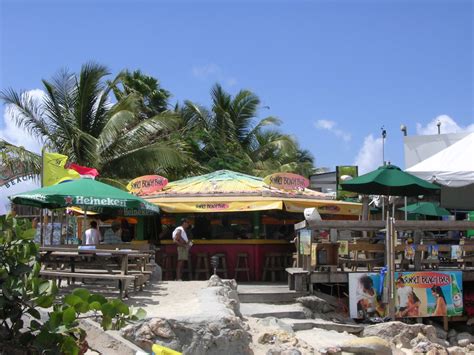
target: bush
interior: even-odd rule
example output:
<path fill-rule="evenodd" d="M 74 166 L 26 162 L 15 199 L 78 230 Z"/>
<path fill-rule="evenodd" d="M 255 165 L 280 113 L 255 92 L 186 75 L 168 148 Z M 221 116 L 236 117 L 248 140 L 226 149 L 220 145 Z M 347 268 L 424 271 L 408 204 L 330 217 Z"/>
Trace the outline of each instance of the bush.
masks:
<path fill-rule="evenodd" d="M 64 297 L 59 304 L 57 300 L 57 288 L 55 282 L 43 280 L 39 277 L 40 267 L 38 247 L 33 241 L 35 230 L 31 228 L 31 223 L 24 219 L 16 219 L 11 216 L 0 216 L 0 350 L 8 354 L 42 354 L 46 353 L 83 354 L 87 349 L 86 335 L 84 330 L 79 327 L 78 319 L 92 317 L 101 321 L 102 329 L 119 329 L 129 322 L 143 318 L 146 314 L 143 309 L 132 310 L 121 301 L 117 299 L 107 300 L 104 296 L 91 294 L 87 289 L 79 288 Z M 42 308 L 46 311 L 42 313 L 37 308 Z"/>

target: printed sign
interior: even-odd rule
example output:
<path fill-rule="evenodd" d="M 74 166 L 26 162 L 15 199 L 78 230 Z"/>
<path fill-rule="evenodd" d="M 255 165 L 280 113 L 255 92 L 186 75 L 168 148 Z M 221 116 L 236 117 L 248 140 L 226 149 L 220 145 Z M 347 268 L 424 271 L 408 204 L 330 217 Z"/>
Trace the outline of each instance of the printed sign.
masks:
<path fill-rule="evenodd" d="M 139 196 L 150 195 L 162 190 L 168 183 L 167 179 L 158 175 L 147 175 L 145 176 L 138 177 L 129 182 L 127 189 L 132 193 Z"/>
<path fill-rule="evenodd" d="M 341 184 L 346 181 L 350 180 L 358 176 L 358 166 L 336 166 L 336 178 L 337 188 L 336 186 L 337 192 L 337 199 L 354 198 L 358 196 L 358 193 L 346 191 L 342 189 Z"/>
<path fill-rule="evenodd" d="M 422 317 L 451 316 L 462 315 L 463 307 L 462 272 L 456 271 L 451 272 L 395 272 L 396 296 L 396 317 Z"/>
<path fill-rule="evenodd" d="M 304 229 L 300 231 L 299 239 L 300 247 L 300 254 L 305 255 L 311 255 L 311 231 L 307 229 Z"/>
<path fill-rule="evenodd" d="M 384 317 L 386 314 L 386 306 L 382 301 L 382 294 L 383 286 L 380 274 L 376 273 L 349 273 L 349 299 L 350 317 L 356 319 L 365 319 L 373 317 Z"/>
<path fill-rule="evenodd" d="M 33 172 L 28 170 L 26 166 L 20 162 L 16 162 L 13 166 L 7 165 L 0 165 L 0 186 L 4 186 L 7 188 L 35 178 L 37 176 Z"/>
<path fill-rule="evenodd" d="M 337 243 L 339 243 L 338 254 L 340 256 L 348 256 L 349 254 L 349 241 L 345 240 L 345 241 L 342 240 Z"/>
<path fill-rule="evenodd" d="M 275 173 L 264 178 L 263 182 L 269 186 L 285 190 L 301 190 L 309 186 L 310 183 L 309 180 L 302 176 L 296 174 L 290 173 Z"/>

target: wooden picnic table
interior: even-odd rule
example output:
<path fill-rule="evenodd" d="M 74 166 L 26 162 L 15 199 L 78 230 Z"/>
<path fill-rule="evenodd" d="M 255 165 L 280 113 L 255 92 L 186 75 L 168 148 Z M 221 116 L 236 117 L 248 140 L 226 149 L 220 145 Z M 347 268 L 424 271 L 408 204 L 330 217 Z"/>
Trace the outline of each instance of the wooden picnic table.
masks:
<path fill-rule="evenodd" d="M 128 283 L 131 279 L 141 276 L 142 283 L 146 281 L 145 277 L 145 266 L 150 254 L 139 250 L 96 249 L 78 249 L 49 246 L 47 247 L 40 247 L 40 252 L 42 255 L 42 261 L 46 264 L 52 261 L 57 262 L 62 259 L 63 262 L 69 264 L 69 271 L 65 270 L 54 270 L 49 271 L 44 269 L 40 272 L 45 276 L 55 277 L 59 279 L 64 278 L 75 280 L 77 278 L 115 279 L 119 280 L 120 296 L 125 291 Z M 76 271 L 78 266 L 90 266 L 90 260 L 83 262 L 80 261 L 85 257 L 92 258 L 108 258 L 115 259 L 119 267 L 116 274 L 113 269 L 108 267 L 103 268 L 106 272 L 99 273 L 85 269 L 78 272 Z M 135 272 L 135 276 L 129 276 L 129 259 L 136 260 L 144 259 L 146 261 L 140 264 L 139 275 Z M 135 279 L 135 289 L 137 284 Z"/>

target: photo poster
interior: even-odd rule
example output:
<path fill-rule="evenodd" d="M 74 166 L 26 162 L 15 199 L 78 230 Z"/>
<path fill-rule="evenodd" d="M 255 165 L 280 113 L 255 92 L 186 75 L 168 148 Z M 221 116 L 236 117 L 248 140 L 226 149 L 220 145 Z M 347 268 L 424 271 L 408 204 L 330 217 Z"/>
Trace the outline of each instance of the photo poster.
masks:
<path fill-rule="evenodd" d="M 434 260 L 438 260 L 439 258 L 439 246 L 437 245 L 429 245 L 428 250 L 428 258 Z"/>
<path fill-rule="evenodd" d="M 340 256 L 348 256 L 349 254 L 349 241 L 345 240 L 345 241 L 340 240 L 342 241 L 338 241 L 339 245 L 338 254 Z"/>
<path fill-rule="evenodd" d="M 365 319 L 373 317 L 385 317 L 387 311 L 385 305 L 382 301 L 382 292 L 383 288 L 381 275 L 377 273 L 349 273 L 349 301 L 350 317 L 354 319 Z"/>
<path fill-rule="evenodd" d="M 451 260 L 461 260 L 462 258 L 462 249 L 460 245 L 451 245 Z"/>
<path fill-rule="evenodd" d="M 312 244 L 311 247 L 311 260 L 310 264 L 313 270 L 314 270 L 317 265 L 317 244 Z"/>
<path fill-rule="evenodd" d="M 305 255 L 311 255 L 311 230 L 307 229 L 303 229 L 299 231 L 300 254 Z"/>
<path fill-rule="evenodd" d="M 410 260 L 414 260 L 415 253 L 416 249 L 415 245 L 411 244 L 405 246 L 404 255 L 405 259 Z"/>
<path fill-rule="evenodd" d="M 395 272 L 395 293 L 396 317 L 400 318 L 409 317 L 426 317 L 449 316 L 463 315 L 463 303 L 462 272 L 458 271 L 447 272 L 427 271 L 420 272 Z"/>
<path fill-rule="evenodd" d="M 358 197 L 359 193 L 346 191 L 342 189 L 341 184 L 343 182 L 354 178 L 358 176 L 358 166 L 336 166 L 336 196 L 337 199 L 356 198 Z"/>

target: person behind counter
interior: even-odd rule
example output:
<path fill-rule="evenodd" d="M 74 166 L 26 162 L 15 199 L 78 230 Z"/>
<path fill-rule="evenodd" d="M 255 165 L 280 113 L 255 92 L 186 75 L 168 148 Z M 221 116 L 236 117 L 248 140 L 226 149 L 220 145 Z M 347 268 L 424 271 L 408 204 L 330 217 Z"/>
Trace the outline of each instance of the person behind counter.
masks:
<path fill-rule="evenodd" d="M 106 244 L 118 244 L 122 243 L 121 233 L 122 231 L 120 222 L 116 221 L 112 221 L 111 228 L 107 229 L 105 233 L 104 234 L 104 239 L 103 243 Z"/>
<path fill-rule="evenodd" d="M 91 221 L 90 224 L 90 228 L 85 231 L 85 245 L 97 245 L 100 243 L 101 237 L 100 231 L 98 230 L 96 221 Z"/>
<path fill-rule="evenodd" d="M 181 221 L 181 225 L 176 228 L 173 232 L 172 236 L 173 240 L 177 245 L 177 249 L 178 257 L 176 275 L 178 281 L 182 281 L 182 271 L 185 261 L 190 262 L 188 261 L 189 255 L 189 250 L 192 244 L 188 238 L 186 231 L 190 226 L 189 220 L 184 217 Z"/>

